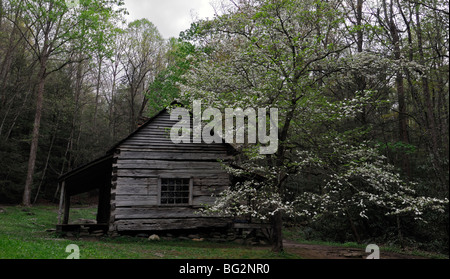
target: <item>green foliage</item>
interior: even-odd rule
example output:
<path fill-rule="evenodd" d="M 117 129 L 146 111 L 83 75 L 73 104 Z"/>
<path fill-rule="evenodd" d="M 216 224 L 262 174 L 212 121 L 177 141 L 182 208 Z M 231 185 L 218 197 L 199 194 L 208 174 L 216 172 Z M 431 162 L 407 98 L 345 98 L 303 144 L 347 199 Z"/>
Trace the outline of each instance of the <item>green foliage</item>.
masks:
<path fill-rule="evenodd" d="M 0 143 L 0 158 L 2 158 L 0 161 L 0 203 L 14 203 L 20 201 L 20 198 L 23 193 L 22 189 L 24 181 L 22 174 L 26 171 L 24 165 L 26 165 L 23 157 L 20 156 L 20 147 L 17 145 L 12 143 L 6 142 L 2 140 Z"/>
<path fill-rule="evenodd" d="M 388 152 L 409 154 L 413 154 L 417 151 L 417 147 L 411 144 L 406 143 L 399 141 L 400 142 L 395 142 L 381 143 L 383 142 L 378 143 L 378 147 L 380 151 L 380 152 L 385 153 L 383 152 Z"/>
<path fill-rule="evenodd" d="M 201 21 L 191 29 L 187 40 L 197 47 L 195 69 L 186 73 L 182 94 L 187 103 L 199 98 L 210 106 L 220 108 L 277 107 L 280 113 L 279 130 L 279 152 L 265 158 L 253 153 L 243 153 L 238 161 L 241 168 L 229 170 L 235 176 L 256 174 L 263 178 L 242 182 L 222 195 L 209 210 L 235 215 L 247 215 L 266 221 L 280 211 L 287 217 L 302 216 L 302 220 L 322 222 L 321 230 L 340 239 L 367 237 L 368 228 L 376 228 L 374 235 L 386 235 L 396 239 L 405 230 L 396 225 L 398 218 L 406 226 L 415 221 L 431 222 L 430 216 L 439 216 L 449 209 L 443 190 L 438 196 L 432 191 L 416 191 L 424 186 L 422 180 L 400 175 L 398 170 L 406 156 L 417 156 L 421 151 L 417 143 L 399 141 L 392 119 L 397 120 L 398 114 L 389 114 L 399 108 L 394 96 L 393 79 L 401 67 L 382 51 L 375 51 L 386 42 L 365 51 L 356 51 L 347 41 L 356 33 L 363 30 L 372 38 L 380 36 L 382 28 L 375 22 L 367 21 L 364 26 L 347 27 L 346 5 L 337 9 L 339 2 L 297 1 L 270 1 L 261 0 L 225 6 L 221 15 L 210 21 Z M 292 177 L 301 177 L 303 182 L 292 187 Z M 412 62 L 405 67 L 418 67 Z M 387 224 L 386 232 L 379 228 Z"/>
<path fill-rule="evenodd" d="M 149 115 L 153 115 L 172 102 L 176 99 L 180 97 L 180 90 L 179 85 L 187 81 L 182 77 L 186 72 L 194 66 L 192 59 L 188 57 L 194 54 L 195 48 L 194 46 L 187 42 L 186 42 L 172 38 L 169 41 L 169 49 L 165 55 L 168 63 L 167 67 L 158 74 L 153 82 L 149 85 L 146 96 L 150 101 L 148 111 Z"/>

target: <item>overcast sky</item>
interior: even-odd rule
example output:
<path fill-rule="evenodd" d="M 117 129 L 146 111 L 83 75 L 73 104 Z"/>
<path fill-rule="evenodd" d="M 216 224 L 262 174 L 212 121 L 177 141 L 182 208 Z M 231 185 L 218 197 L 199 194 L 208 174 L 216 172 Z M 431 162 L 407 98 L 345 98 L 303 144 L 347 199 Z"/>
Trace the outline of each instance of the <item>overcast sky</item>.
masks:
<path fill-rule="evenodd" d="M 127 19 L 129 22 L 136 19 L 146 18 L 154 24 L 155 24 L 163 37 L 167 39 L 170 37 L 178 37 L 180 32 L 189 28 L 193 18 L 201 19 L 206 17 L 213 18 L 214 14 L 214 10 L 210 3 L 212 0 L 124 0 L 127 9 L 129 13 Z"/>

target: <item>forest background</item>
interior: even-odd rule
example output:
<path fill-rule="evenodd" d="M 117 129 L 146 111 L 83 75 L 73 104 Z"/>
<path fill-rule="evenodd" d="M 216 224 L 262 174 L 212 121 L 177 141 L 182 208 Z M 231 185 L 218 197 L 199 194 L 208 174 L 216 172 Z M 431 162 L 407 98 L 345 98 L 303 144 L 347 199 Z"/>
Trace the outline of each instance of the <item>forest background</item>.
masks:
<path fill-rule="evenodd" d="M 156 26 L 146 19 L 125 23 L 123 3 L 118 0 L 81 0 L 80 5 L 73 7 L 60 0 L 0 0 L 0 204 L 23 204 L 29 206 L 37 202 L 57 202 L 57 177 L 104 154 L 105 150 L 130 133 L 144 120 L 177 99 L 188 105 L 196 98 L 213 107 L 275 107 L 280 110 L 279 149 L 276 155 L 262 157 L 252 151 L 252 146 L 242 145 L 241 167 L 249 173 L 267 174 L 267 182 L 255 199 L 252 208 L 235 207 L 235 214 L 253 214 L 259 219 L 272 218 L 275 229 L 285 225 L 300 224 L 305 238 L 339 241 L 361 241 L 369 239 L 448 253 L 449 224 L 448 217 L 449 67 L 449 4 L 447 0 L 338 0 L 322 1 L 270 0 L 224 1 L 216 4 L 217 15 L 212 20 L 199 20 L 177 38 L 163 39 Z M 221 198 L 211 210 L 226 212 L 233 199 L 243 193 L 251 195 L 254 184 L 247 184 Z"/>

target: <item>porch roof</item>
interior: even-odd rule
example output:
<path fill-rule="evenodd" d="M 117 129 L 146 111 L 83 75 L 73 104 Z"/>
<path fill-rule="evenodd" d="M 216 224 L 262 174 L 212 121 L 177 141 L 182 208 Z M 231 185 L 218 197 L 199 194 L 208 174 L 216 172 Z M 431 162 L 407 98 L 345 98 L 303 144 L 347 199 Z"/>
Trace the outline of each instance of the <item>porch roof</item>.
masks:
<path fill-rule="evenodd" d="M 91 191 L 92 190 L 97 189 L 111 183 L 111 178 L 113 157 L 112 154 L 108 154 L 93 161 L 87 164 L 81 166 L 63 175 L 58 179 L 60 183 L 65 182 L 65 190 L 67 195 L 71 196 Z"/>

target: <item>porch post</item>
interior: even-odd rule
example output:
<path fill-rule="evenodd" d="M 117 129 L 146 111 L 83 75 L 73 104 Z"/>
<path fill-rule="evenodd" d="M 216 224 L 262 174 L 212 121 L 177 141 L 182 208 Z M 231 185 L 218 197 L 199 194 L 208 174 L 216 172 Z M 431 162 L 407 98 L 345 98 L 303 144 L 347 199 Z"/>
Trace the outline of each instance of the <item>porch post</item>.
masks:
<path fill-rule="evenodd" d="M 63 224 L 68 224 L 69 220 L 70 201 L 70 196 L 68 192 L 66 191 L 65 190 L 64 199 L 64 213 Z"/>
<path fill-rule="evenodd" d="M 64 198 L 65 186 L 65 181 L 63 181 L 60 186 L 61 191 L 60 194 L 59 206 L 58 215 L 58 225 L 62 225 L 61 218 L 63 211 Z"/>

